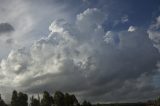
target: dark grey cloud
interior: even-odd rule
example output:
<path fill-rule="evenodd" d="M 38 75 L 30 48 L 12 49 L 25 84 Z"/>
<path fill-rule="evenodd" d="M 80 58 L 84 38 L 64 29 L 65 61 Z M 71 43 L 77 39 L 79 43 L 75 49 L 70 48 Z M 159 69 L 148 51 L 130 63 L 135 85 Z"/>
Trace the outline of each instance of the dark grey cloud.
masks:
<path fill-rule="evenodd" d="M 157 71 L 154 71 L 157 69 L 156 65 L 160 58 L 159 54 L 157 49 L 153 47 L 152 43 L 148 36 L 146 32 L 142 30 L 139 30 L 135 32 L 131 32 L 131 33 L 126 31 L 119 33 L 119 37 L 120 41 L 118 49 L 114 48 L 106 48 L 106 51 L 104 51 L 104 54 L 99 57 L 97 57 L 97 60 L 100 59 L 99 62 L 100 63 L 97 67 L 98 67 L 97 72 L 90 76 L 88 80 L 90 81 L 91 85 L 90 84 L 90 89 L 86 90 L 83 95 L 84 95 L 90 99 L 95 100 L 96 100 L 98 96 L 101 101 L 109 100 L 107 101 L 116 101 L 123 100 L 121 101 L 130 100 L 142 100 L 152 98 L 159 95 L 156 93 L 160 91 L 154 87 L 153 82 L 153 78 Z M 147 95 L 144 94 L 149 94 Z"/>
<path fill-rule="evenodd" d="M 7 23 L 0 23 L 0 35 L 2 33 L 6 33 L 14 31 L 14 28 L 11 24 Z"/>

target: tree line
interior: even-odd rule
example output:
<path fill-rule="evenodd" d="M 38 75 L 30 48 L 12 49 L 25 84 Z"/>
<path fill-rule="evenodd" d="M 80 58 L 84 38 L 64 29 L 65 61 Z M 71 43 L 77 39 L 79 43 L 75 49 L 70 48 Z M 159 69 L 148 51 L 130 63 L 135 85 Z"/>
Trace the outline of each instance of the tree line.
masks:
<path fill-rule="evenodd" d="M 59 91 L 56 91 L 54 95 L 53 96 L 51 95 L 46 91 L 44 91 L 42 96 L 40 99 L 40 96 L 36 97 L 33 96 L 29 98 L 27 94 L 21 92 L 17 92 L 15 89 L 12 94 L 11 103 L 8 105 L 7 105 L 1 97 L 1 94 L 0 97 L 0 106 L 88 106 L 92 106 L 90 102 L 86 101 L 83 101 L 83 102 L 81 105 L 78 101 L 75 95 L 72 94 L 72 95 L 68 93 L 65 93 L 65 94 Z"/>
<path fill-rule="evenodd" d="M 51 96 L 49 92 L 45 91 L 43 93 L 41 98 L 38 94 L 37 97 L 31 96 L 29 99 L 28 95 L 22 92 L 17 92 L 15 89 L 12 94 L 11 100 L 10 104 L 6 104 L 2 98 L 1 99 L 1 94 L 0 97 L 0 106 L 160 106 L 160 97 L 158 97 L 158 98 L 154 100 L 150 100 L 146 102 L 129 103 L 119 103 L 103 104 L 96 104 L 92 105 L 91 103 L 87 101 L 83 101 L 82 104 L 79 103 L 75 95 L 72 94 L 72 95 L 68 93 L 65 93 L 65 94 L 59 91 L 56 91 L 52 97 L 52 94 Z"/>

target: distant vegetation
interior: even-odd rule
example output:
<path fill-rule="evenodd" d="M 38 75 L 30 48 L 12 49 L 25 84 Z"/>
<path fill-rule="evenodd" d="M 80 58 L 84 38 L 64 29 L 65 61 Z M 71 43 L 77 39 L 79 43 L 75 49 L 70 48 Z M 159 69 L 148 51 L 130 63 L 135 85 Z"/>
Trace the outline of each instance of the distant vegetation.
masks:
<path fill-rule="evenodd" d="M 0 95 L 0 106 L 92 106 L 90 103 L 91 102 L 85 101 L 81 104 L 80 104 L 75 96 L 76 95 L 71 95 L 67 93 L 65 93 L 65 94 L 59 91 L 56 91 L 54 95 L 55 96 L 51 96 L 47 91 L 44 91 L 42 96 L 41 99 L 39 95 L 37 95 L 37 97 L 32 96 L 30 99 L 27 94 L 21 92 L 13 91 L 11 101 L 12 102 L 8 105 L 7 105 L 1 97 Z"/>
<path fill-rule="evenodd" d="M 1 94 L 0 97 L 0 106 L 160 106 L 160 97 L 159 97 L 155 100 L 151 100 L 146 102 L 130 103 L 119 103 L 103 104 L 92 104 L 89 102 L 85 100 L 80 104 L 75 96 L 76 95 L 71 95 L 67 93 L 65 93 L 65 94 L 59 91 L 56 91 L 54 95 L 52 96 L 46 91 L 44 91 L 42 96 L 41 99 L 39 95 L 38 94 L 36 98 L 33 96 L 29 98 L 27 94 L 21 92 L 13 91 L 12 95 L 11 102 L 10 104 L 6 104 L 2 98 L 1 99 Z"/>

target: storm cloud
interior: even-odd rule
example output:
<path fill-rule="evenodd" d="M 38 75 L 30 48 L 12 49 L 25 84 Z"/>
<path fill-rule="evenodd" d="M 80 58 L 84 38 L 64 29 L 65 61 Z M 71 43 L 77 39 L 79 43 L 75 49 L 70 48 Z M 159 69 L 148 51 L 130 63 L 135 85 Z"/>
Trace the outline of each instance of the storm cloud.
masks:
<path fill-rule="evenodd" d="M 16 89 L 30 93 L 38 93 L 47 90 L 53 92 L 56 90 L 61 90 L 65 92 L 69 92 L 74 93 L 80 98 L 87 99 L 95 102 L 98 101 L 119 101 L 128 100 L 132 101 L 136 99 L 138 100 L 142 100 L 150 98 L 156 96 L 159 90 L 154 86 L 153 77 L 157 71 L 157 67 L 156 65 L 160 58 L 158 50 L 154 47 L 150 38 L 147 32 L 142 29 L 137 27 L 136 30 L 132 31 L 125 30 L 117 32 L 109 31 L 105 32 L 103 25 L 102 27 L 103 22 L 107 21 L 107 15 L 100 10 L 96 8 L 91 8 L 93 9 L 88 9 L 81 13 L 77 15 L 75 22 L 71 24 L 66 21 L 62 19 L 53 21 L 53 23 L 49 26 L 50 34 L 46 37 L 44 37 L 34 42 L 32 46 L 28 49 L 24 48 L 13 50 L 9 53 L 8 57 L 3 59 L 0 64 L 0 72 L 1 76 L 0 85 L 4 87 L 7 85 L 11 86 L 11 88 Z"/>

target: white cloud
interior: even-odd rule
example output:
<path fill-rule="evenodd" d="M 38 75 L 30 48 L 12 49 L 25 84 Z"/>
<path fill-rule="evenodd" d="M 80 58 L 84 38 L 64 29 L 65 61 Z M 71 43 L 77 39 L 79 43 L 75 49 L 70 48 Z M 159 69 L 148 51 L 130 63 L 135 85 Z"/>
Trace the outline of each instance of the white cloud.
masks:
<path fill-rule="evenodd" d="M 156 47 L 160 52 L 160 30 L 159 32 L 160 26 L 160 15 L 158 18 L 157 16 L 156 22 L 150 25 L 150 28 L 148 30 L 149 38 L 153 41 L 154 45 L 154 47 Z"/>
<path fill-rule="evenodd" d="M 125 15 L 121 18 L 121 22 L 124 23 L 128 22 L 129 21 L 128 16 L 129 15 Z"/>
<path fill-rule="evenodd" d="M 115 45 L 116 44 L 114 38 L 115 33 L 111 31 L 107 31 L 104 37 L 104 41 L 108 44 Z"/>
<path fill-rule="evenodd" d="M 7 0 L 4 1 L 1 1 L 0 8 L 0 22 L 4 23 L 8 23 L 11 24 L 14 30 L 14 31 L 11 32 L 13 33 L 9 33 L 8 32 L 9 36 L 0 36 L 0 46 L 3 46 L 3 48 L 0 48 L 0 51 L 4 51 L 0 53 L 0 60 L 2 57 L 6 57 L 8 53 L 11 49 L 16 49 L 20 47 L 22 47 L 27 45 L 31 42 L 31 36 L 30 38 L 29 34 L 32 30 L 35 24 L 35 21 L 32 16 L 29 12 L 29 8 L 28 4 L 24 1 L 20 0 L 13 1 Z M 8 42 L 8 40 L 9 38 L 11 42 Z"/>
<path fill-rule="evenodd" d="M 136 30 L 136 27 L 132 26 L 131 25 L 128 29 L 128 32 L 132 32 Z"/>
<path fill-rule="evenodd" d="M 2 57 L 7 57 L 7 55 L 11 49 L 16 49 L 20 48 L 24 46 L 28 48 L 36 39 L 39 39 L 47 33 L 48 33 L 47 27 L 48 29 L 48 24 L 52 22 L 51 21 L 55 19 L 59 19 L 59 17 L 62 17 L 69 20 L 70 19 L 72 19 L 68 17 L 72 17 L 71 12 L 73 11 L 70 11 L 66 12 L 69 7 L 67 7 L 67 3 L 69 2 L 66 2 L 66 4 L 60 3 L 55 2 L 55 0 L 52 1 L 48 0 L 40 0 L 37 2 L 38 1 L 26 0 L 28 1 L 20 0 L 16 0 L 12 1 L 8 0 L 2 0 L 0 4 L 0 23 L 7 23 L 12 25 L 14 29 L 14 31 L 8 35 L 2 36 L 0 34 L 0 46 L 4 47 L 2 48 L 0 48 L 0 51 L 3 51 L 0 54 L 0 59 L 1 61 Z"/>
<path fill-rule="evenodd" d="M 93 29 L 99 25 L 101 25 L 104 21 L 106 17 L 99 9 L 95 8 L 91 9 L 88 9 L 84 11 L 84 12 L 79 14 L 78 16 L 77 14 L 77 22 L 76 22 L 79 27 L 79 30 L 84 32 L 89 31 Z"/>

